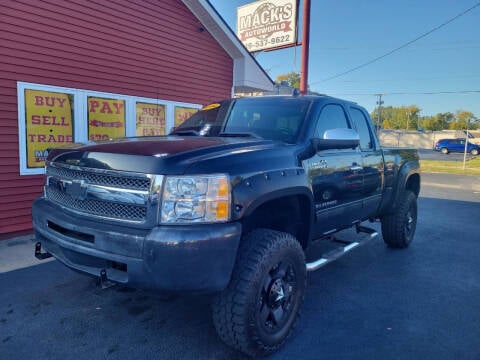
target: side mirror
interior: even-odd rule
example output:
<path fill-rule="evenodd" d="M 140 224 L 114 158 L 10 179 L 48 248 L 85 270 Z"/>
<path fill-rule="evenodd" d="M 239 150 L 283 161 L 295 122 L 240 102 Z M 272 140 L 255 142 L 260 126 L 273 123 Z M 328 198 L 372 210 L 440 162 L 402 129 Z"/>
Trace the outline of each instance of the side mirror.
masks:
<path fill-rule="evenodd" d="M 325 131 L 322 139 L 316 138 L 312 139 L 312 143 L 316 151 L 331 149 L 345 149 L 354 148 L 358 147 L 360 143 L 359 134 L 355 130 L 346 128 L 338 128 Z"/>

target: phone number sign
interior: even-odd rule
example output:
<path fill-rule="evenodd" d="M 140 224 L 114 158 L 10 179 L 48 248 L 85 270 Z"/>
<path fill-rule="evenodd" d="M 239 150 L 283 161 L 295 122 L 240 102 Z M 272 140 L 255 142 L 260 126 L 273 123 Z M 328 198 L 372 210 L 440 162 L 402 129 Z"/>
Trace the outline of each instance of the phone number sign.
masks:
<path fill-rule="evenodd" d="M 252 52 L 291 45 L 296 43 L 297 11 L 297 0 L 262 0 L 237 8 L 237 36 L 251 53 Z"/>

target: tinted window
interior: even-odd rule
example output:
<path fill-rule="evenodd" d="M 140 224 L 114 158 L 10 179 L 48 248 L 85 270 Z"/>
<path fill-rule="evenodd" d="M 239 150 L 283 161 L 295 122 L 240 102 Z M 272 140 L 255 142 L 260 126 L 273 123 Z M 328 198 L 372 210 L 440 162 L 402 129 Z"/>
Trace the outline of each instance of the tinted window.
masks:
<path fill-rule="evenodd" d="M 368 125 L 368 121 L 363 112 L 356 108 L 350 107 L 350 113 L 355 124 L 360 137 L 360 148 L 363 150 L 369 150 L 373 148 L 373 144 L 369 126 Z"/>
<path fill-rule="evenodd" d="M 323 136 L 326 130 L 334 129 L 339 128 L 350 128 L 345 113 L 343 109 L 340 105 L 334 104 L 327 104 L 322 110 L 318 119 L 316 127 L 314 136 L 323 139 Z"/>
<path fill-rule="evenodd" d="M 198 133 L 199 135 L 212 136 L 217 136 L 222 127 L 225 115 L 228 109 L 229 104 L 228 100 L 220 103 L 211 104 L 207 106 L 202 110 L 196 113 L 186 120 L 171 133 L 179 133 L 191 131 Z"/>
<path fill-rule="evenodd" d="M 303 98 L 276 98 L 272 99 L 252 98 L 239 99 L 233 105 L 225 125 L 223 132 L 228 134 L 243 133 L 249 133 L 266 139 L 275 140 L 279 140 L 291 143 L 295 141 L 302 123 L 306 115 L 310 103 Z"/>

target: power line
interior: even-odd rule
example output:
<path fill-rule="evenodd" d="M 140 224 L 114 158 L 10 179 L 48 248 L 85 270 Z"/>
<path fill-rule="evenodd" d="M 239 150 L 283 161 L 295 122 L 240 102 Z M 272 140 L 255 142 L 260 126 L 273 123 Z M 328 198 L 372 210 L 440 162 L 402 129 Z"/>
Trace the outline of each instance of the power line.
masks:
<path fill-rule="evenodd" d="M 459 18 L 471 11 L 480 5 L 480 1 L 478 3 L 443 23 L 435 27 L 412 40 L 384 54 L 362 64 L 351 69 L 324 79 L 320 81 L 311 83 L 310 85 L 328 81 L 342 76 L 357 70 L 371 64 L 388 56 L 395 52 L 396 52 L 402 49 L 423 38 L 445 26 Z"/>

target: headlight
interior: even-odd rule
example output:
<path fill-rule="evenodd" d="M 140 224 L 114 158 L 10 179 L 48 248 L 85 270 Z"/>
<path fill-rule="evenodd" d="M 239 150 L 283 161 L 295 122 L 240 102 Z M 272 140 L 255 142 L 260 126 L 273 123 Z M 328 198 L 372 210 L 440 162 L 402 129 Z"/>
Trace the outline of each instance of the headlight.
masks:
<path fill-rule="evenodd" d="M 227 175 L 208 175 L 203 176 L 166 176 L 162 197 L 161 210 L 161 223 L 184 223 L 195 222 L 199 223 L 216 222 L 225 222 L 229 220 L 231 203 L 230 189 Z"/>

